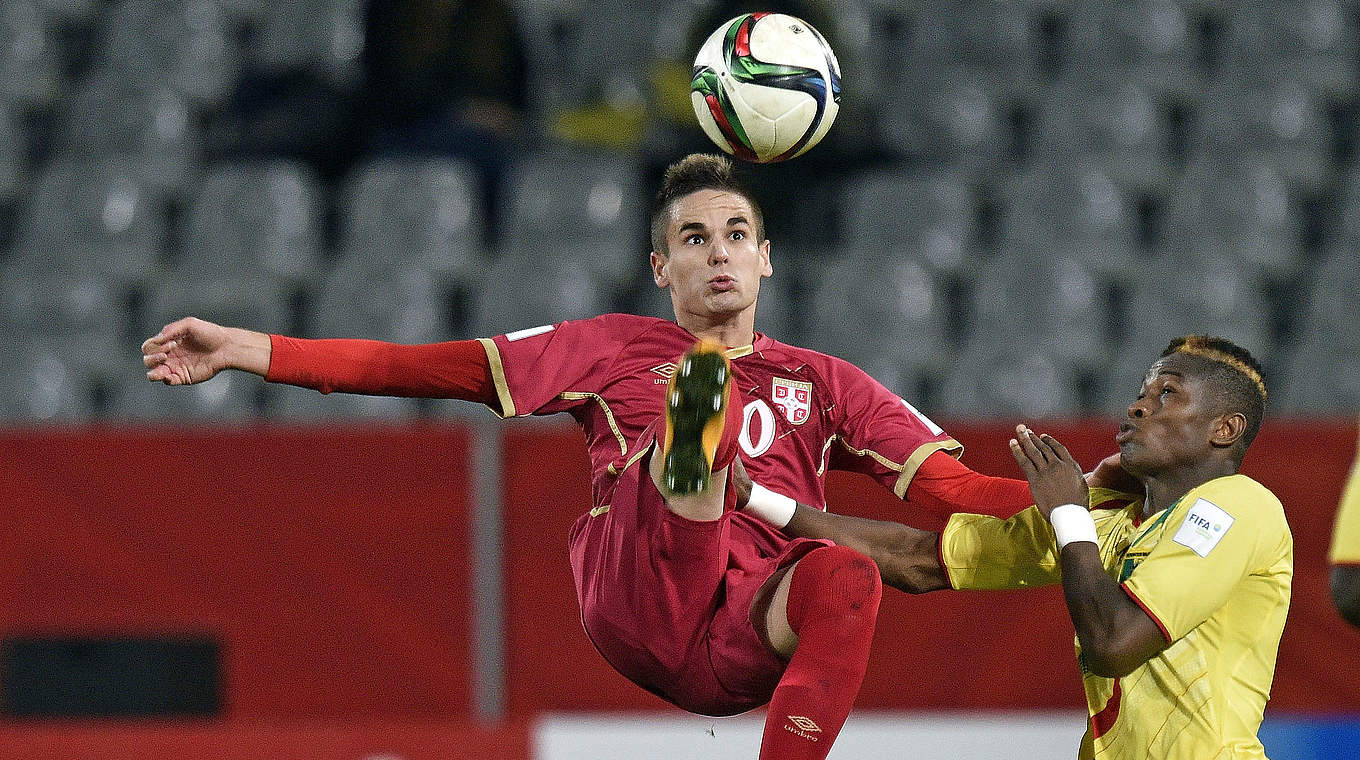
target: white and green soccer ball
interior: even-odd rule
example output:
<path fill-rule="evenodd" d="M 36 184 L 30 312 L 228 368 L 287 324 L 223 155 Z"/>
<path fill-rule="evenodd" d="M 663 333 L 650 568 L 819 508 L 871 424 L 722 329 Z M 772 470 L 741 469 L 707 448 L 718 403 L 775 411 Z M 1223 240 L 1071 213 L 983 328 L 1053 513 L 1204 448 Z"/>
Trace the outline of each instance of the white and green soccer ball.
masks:
<path fill-rule="evenodd" d="M 748 161 L 767 163 L 791 159 L 814 147 L 826 134 L 838 114 L 841 88 L 839 64 L 829 44 L 817 30 L 797 17 L 775 13 L 745 13 L 723 24 L 704 42 L 695 59 L 691 83 L 691 100 L 700 125 L 712 141 L 729 154 Z"/>

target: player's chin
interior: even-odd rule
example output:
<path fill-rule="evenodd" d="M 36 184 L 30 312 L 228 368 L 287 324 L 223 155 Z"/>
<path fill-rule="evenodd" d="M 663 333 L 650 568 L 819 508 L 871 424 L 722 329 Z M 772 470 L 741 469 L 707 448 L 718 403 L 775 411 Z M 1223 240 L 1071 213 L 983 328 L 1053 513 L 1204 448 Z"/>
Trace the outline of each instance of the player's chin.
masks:
<path fill-rule="evenodd" d="M 710 290 L 705 299 L 710 311 L 716 314 L 726 314 L 739 312 L 749 308 L 755 299 L 736 288 L 729 290 Z"/>
<path fill-rule="evenodd" d="M 1120 467 L 1129 474 L 1137 477 L 1145 473 L 1153 463 L 1148 462 L 1143 449 L 1129 440 L 1119 444 L 1120 454 Z"/>

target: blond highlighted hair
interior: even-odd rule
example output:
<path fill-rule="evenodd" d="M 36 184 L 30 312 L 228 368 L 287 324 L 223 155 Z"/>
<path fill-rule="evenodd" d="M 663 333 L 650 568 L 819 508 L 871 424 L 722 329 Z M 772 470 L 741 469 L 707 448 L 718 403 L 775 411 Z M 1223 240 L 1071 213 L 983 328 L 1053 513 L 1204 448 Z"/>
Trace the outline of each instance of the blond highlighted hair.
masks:
<path fill-rule="evenodd" d="M 1174 354 L 1181 354 L 1198 357 L 1211 363 L 1210 379 L 1218 385 L 1226 405 L 1235 411 L 1243 413 L 1247 421 L 1247 428 L 1243 437 L 1244 449 L 1254 438 L 1263 419 L 1268 393 L 1259 361 L 1247 350 L 1227 339 L 1203 335 L 1188 335 L 1172 341 L 1162 353 L 1162 358 Z"/>

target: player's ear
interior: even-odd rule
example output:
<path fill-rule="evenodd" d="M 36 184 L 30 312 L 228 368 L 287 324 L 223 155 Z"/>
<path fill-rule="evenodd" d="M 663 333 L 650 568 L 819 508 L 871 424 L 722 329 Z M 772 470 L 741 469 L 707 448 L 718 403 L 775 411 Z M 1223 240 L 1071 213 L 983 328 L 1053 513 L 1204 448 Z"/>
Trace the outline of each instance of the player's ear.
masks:
<path fill-rule="evenodd" d="M 759 248 L 762 262 L 762 268 L 761 273 L 762 277 L 770 277 L 773 273 L 771 258 L 771 241 L 767 238 L 760 242 Z"/>
<path fill-rule="evenodd" d="M 653 273 L 654 281 L 659 288 L 667 288 L 670 284 L 669 275 L 667 270 L 668 256 L 665 254 L 654 250 L 650 254 L 650 265 Z"/>
<path fill-rule="evenodd" d="M 1211 443 L 1216 447 L 1229 447 L 1235 444 L 1246 431 L 1247 422 L 1244 414 L 1240 412 L 1232 412 L 1220 415 L 1214 421 L 1211 433 Z"/>

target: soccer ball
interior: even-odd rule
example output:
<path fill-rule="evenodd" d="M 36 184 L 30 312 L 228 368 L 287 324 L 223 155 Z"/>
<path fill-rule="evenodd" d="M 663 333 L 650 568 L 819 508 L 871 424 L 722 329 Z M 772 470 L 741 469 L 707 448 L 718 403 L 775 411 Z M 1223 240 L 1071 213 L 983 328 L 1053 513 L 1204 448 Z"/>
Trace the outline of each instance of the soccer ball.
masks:
<path fill-rule="evenodd" d="M 785 14 L 760 12 L 740 15 L 719 27 L 700 48 L 694 63 L 691 85 L 691 100 L 700 125 L 711 140 L 728 153 L 745 160 L 762 163 L 782 161 L 802 154 L 823 139 L 838 113 L 841 87 L 839 63 L 825 38 L 805 21 Z"/>

